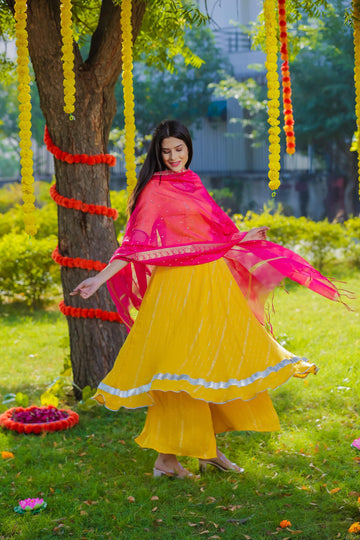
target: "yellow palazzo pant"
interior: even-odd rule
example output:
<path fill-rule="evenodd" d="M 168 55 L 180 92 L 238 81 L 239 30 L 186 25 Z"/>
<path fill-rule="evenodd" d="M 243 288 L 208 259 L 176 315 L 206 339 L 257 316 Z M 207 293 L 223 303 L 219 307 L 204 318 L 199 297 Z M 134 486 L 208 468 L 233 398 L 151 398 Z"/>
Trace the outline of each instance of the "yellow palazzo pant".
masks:
<path fill-rule="evenodd" d="M 160 452 L 204 458 L 216 457 L 215 433 L 233 430 L 271 431 L 280 429 L 278 418 L 267 391 L 276 388 L 294 375 L 303 376 L 310 372 L 316 373 L 315 365 L 293 355 L 278 344 L 255 318 L 224 260 L 196 266 L 176 267 L 157 267 L 154 271 L 138 315 L 112 369 L 99 386 L 94 399 L 110 409 L 148 407 L 147 417 L 143 431 L 136 440 L 140 446 L 154 449 Z"/>

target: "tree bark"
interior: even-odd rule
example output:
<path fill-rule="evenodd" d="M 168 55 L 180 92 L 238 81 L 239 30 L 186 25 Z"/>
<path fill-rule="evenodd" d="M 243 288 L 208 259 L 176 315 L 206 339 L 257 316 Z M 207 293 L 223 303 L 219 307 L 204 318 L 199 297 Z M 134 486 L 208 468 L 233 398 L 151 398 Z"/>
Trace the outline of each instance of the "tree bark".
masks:
<path fill-rule="evenodd" d="M 75 120 L 71 121 L 63 109 L 63 76 L 61 59 L 60 0 L 30 0 L 28 11 L 29 50 L 39 92 L 41 106 L 51 138 L 56 145 L 63 150 L 75 154 L 92 154 L 106 153 L 109 134 L 116 109 L 114 87 L 121 70 L 121 42 L 120 9 L 109 0 L 103 0 L 97 29 L 92 38 L 89 57 L 84 63 L 78 46 L 74 42 L 76 90 Z M 95 387 L 110 369 L 126 336 L 125 326 L 112 322 L 104 322 L 100 320 L 68 317 L 72 363 L 76 397 L 80 398 L 81 394 L 76 388 Z M 115 231 L 112 220 L 107 217 L 89 214 L 58 206 L 59 251 L 62 256 L 98 260 L 107 263 L 117 246 Z M 81 164 L 68 164 L 55 159 L 56 190 L 65 197 L 79 199 L 86 203 L 110 206 L 109 193 L 109 170 L 107 165 L 99 164 L 92 166 Z M 115 309 L 106 287 L 102 287 L 90 300 L 85 301 L 78 297 L 70 297 L 69 294 L 78 283 L 94 273 L 85 270 L 62 267 L 61 275 L 65 304 L 76 307 L 99 308 L 110 311 Z M 135 38 L 139 30 L 145 9 L 144 0 L 133 0 L 133 29 Z M 13 10 L 13 2 L 9 0 L 9 5 Z"/>

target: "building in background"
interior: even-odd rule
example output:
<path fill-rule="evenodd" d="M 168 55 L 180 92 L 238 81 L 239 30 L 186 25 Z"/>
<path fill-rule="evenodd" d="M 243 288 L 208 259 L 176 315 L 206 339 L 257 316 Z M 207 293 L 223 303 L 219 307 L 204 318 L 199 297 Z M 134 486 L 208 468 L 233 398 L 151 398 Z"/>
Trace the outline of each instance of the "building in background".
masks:
<path fill-rule="evenodd" d="M 192 167 L 201 177 L 209 189 L 223 190 L 228 187 L 235 195 L 235 200 L 229 200 L 229 209 L 244 213 L 248 210 L 261 211 L 264 204 L 270 204 L 271 194 L 267 184 L 268 151 L 266 143 L 260 147 L 253 147 L 250 139 L 244 136 L 242 124 L 232 119 L 242 118 L 244 111 L 235 99 L 225 100 L 215 98 L 209 109 L 208 117 L 203 119 L 200 128 L 194 130 L 194 155 Z M 252 50 L 250 38 L 243 28 L 256 20 L 262 8 L 262 0 L 198 0 L 199 9 L 208 13 L 211 19 L 210 26 L 214 33 L 217 45 L 229 60 L 231 67 L 231 75 L 240 81 L 251 77 L 261 84 L 266 84 L 265 70 L 259 71 L 250 68 L 255 64 L 265 64 L 265 52 L 258 50 Z M 282 203 L 286 212 L 299 216 L 306 215 L 314 219 L 321 219 L 325 213 L 324 204 L 327 192 L 325 175 L 312 175 L 311 180 L 307 173 L 310 168 L 309 162 L 311 157 L 296 154 L 292 156 L 284 154 L 282 158 L 281 188 L 278 192 L 276 201 Z"/>

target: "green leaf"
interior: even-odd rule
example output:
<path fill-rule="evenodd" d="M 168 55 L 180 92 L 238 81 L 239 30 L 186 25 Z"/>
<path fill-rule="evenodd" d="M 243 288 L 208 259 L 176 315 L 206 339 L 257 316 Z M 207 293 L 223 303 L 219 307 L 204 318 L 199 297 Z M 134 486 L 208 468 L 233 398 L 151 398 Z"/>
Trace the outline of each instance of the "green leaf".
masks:
<path fill-rule="evenodd" d="M 27 407 L 29 403 L 29 396 L 20 392 L 18 392 L 15 397 L 15 401 L 17 406 L 22 407 Z"/>
<path fill-rule="evenodd" d="M 49 406 L 49 405 L 53 406 L 58 407 L 59 403 L 59 399 L 51 392 L 47 391 L 46 392 L 42 394 L 40 398 L 41 402 L 41 405 L 45 406 Z"/>
<path fill-rule="evenodd" d="M 82 401 L 85 401 L 92 397 L 96 392 L 96 389 L 89 386 L 86 386 L 82 391 Z"/>

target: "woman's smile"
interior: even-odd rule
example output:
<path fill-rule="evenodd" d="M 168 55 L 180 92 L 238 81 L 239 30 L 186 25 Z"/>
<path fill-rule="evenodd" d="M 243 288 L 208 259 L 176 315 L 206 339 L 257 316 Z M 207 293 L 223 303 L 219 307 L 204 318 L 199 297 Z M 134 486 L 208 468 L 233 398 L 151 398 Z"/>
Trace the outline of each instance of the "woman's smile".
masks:
<path fill-rule="evenodd" d="M 184 141 L 180 139 L 173 137 L 169 137 L 162 140 L 161 149 L 162 159 L 164 164 L 166 168 L 174 172 L 180 172 L 184 170 L 188 161 L 188 149 Z"/>

